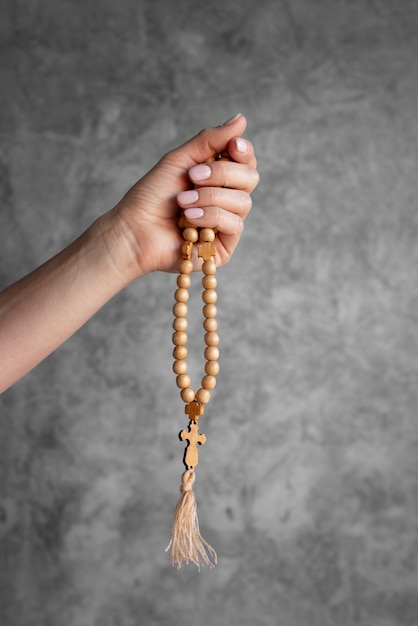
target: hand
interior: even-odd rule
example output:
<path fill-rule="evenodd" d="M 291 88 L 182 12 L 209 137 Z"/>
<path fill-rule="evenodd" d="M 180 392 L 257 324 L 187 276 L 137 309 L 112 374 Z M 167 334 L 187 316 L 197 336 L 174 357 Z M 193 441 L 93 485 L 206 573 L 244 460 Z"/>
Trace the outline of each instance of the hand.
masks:
<path fill-rule="evenodd" d="M 187 221 L 199 227 L 217 228 L 215 244 L 217 249 L 216 262 L 220 266 L 229 260 L 239 240 L 243 227 L 243 221 L 250 210 L 252 201 L 250 194 L 258 184 L 259 178 L 252 144 L 241 137 L 246 127 L 246 118 L 238 114 L 223 126 L 203 130 L 183 145 L 165 155 L 148 174 L 134 185 L 111 212 L 116 220 L 116 227 L 129 247 L 129 255 L 135 259 L 137 277 L 153 270 L 176 271 L 183 240 L 177 222 L 181 208 L 186 209 Z M 206 165 L 205 161 L 224 150 L 228 151 L 232 161 L 215 161 Z M 109 247 L 115 259 L 120 259 L 120 252 Z M 199 188 L 193 191 L 193 183 Z M 196 258 L 196 269 L 200 264 Z"/>

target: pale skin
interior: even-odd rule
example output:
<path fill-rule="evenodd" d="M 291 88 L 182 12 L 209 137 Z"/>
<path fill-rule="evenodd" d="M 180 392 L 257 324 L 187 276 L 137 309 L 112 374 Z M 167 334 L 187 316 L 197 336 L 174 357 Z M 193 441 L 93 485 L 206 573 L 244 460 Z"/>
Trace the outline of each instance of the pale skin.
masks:
<path fill-rule="evenodd" d="M 251 193 L 259 182 L 253 145 L 242 137 L 247 123 L 244 115 L 238 114 L 222 126 L 206 129 L 181 146 L 163 156 L 153 169 L 134 185 L 117 205 L 98 219 L 74 242 L 38 268 L 0 293 L 0 392 L 4 391 L 31 370 L 71 336 L 109 300 L 132 282 L 152 271 L 176 271 L 182 240 L 177 223 L 180 208 L 185 209 L 188 221 L 196 226 L 216 228 L 216 264 L 222 265 L 228 262 L 238 242 L 243 229 L 243 222 L 251 208 Z M 227 149 L 232 161 L 217 161 L 205 164 L 210 157 Z M 200 263 L 197 258 L 195 264 L 197 270 Z M 199 188 L 192 192 L 193 185 Z"/>

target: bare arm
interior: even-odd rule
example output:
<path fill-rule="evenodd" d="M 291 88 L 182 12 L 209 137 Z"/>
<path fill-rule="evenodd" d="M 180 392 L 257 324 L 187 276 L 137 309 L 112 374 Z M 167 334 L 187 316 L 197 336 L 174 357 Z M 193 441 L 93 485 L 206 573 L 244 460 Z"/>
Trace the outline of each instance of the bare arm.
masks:
<path fill-rule="evenodd" d="M 188 142 L 164 156 L 159 163 L 122 198 L 118 205 L 100 218 L 72 244 L 30 274 L 0 293 L 0 393 L 6 389 L 33 368 L 74 333 L 109 300 L 123 288 L 146 273 L 157 270 L 172 271 L 176 269 L 181 240 L 177 224 L 179 207 L 195 209 L 187 219 L 197 225 L 217 228 L 217 263 L 222 264 L 228 261 L 240 237 L 244 219 L 251 207 L 250 194 L 259 181 L 252 144 L 240 137 L 246 126 L 245 116 L 237 116 L 232 122 L 220 127 L 204 130 Z M 202 180 L 195 178 L 199 174 L 207 174 L 208 170 L 199 166 L 213 154 L 228 149 L 234 162 L 215 162 L 210 164 L 208 176 Z M 199 185 L 198 197 L 183 192 L 190 190 L 191 181 Z"/>
<path fill-rule="evenodd" d="M 3 391 L 36 365 L 52 352 L 85 323 L 103 305 L 128 283 L 127 278 L 114 266 L 108 252 L 106 241 L 106 225 L 95 224 L 72 244 L 50 260 L 30 274 L 0 293 L 0 391 Z"/>

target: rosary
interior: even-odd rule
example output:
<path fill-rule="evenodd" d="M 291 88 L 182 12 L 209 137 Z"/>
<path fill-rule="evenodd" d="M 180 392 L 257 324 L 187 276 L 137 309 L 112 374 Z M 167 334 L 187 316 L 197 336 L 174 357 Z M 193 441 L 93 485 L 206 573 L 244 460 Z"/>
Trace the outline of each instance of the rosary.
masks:
<path fill-rule="evenodd" d="M 199 229 L 187 222 L 183 214 L 178 221 L 184 241 L 181 252 L 175 297 L 173 329 L 174 359 L 173 370 L 177 376 L 176 381 L 181 391 L 181 398 L 186 403 L 185 410 L 189 420 L 188 430 L 182 430 L 179 435 L 180 439 L 188 442 L 184 455 L 184 464 L 186 468 L 182 476 L 181 497 L 177 505 L 173 523 L 171 540 L 168 549 L 171 563 L 179 568 L 184 564 L 193 563 L 199 567 L 202 563 L 213 569 L 217 562 L 216 552 L 203 538 L 200 533 L 195 498 L 192 489 L 195 478 L 195 469 L 198 463 L 198 450 L 196 446 L 205 444 L 206 436 L 198 433 L 199 425 L 198 421 L 210 399 L 211 391 L 216 386 L 216 376 L 219 371 L 219 337 L 217 333 L 216 307 L 217 293 L 216 264 L 214 260 L 216 249 L 214 245 L 215 231 L 209 227 Z M 198 244 L 198 257 L 202 259 L 202 298 L 204 305 L 202 310 L 204 318 L 203 325 L 205 332 L 204 339 L 206 346 L 204 353 L 206 361 L 204 369 L 205 374 L 201 381 L 201 387 L 196 393 L 191 387 L 191 380 L 187 372 L 187 319 L 189 294 L 188 289 L 191 283 L 190 275 L 193 269 L 192 255 L 195 242 Z M 209 160 L 229 160 L 227 152 Z"/>

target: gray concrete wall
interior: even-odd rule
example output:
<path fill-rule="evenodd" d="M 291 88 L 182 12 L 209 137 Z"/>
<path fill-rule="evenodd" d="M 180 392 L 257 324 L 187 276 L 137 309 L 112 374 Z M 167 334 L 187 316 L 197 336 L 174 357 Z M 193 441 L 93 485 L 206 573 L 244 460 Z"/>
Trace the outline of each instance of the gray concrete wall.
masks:
<path fill-rule="evenodd" d="M 172 569 L 165 554 L 183 466 L 177 433 L 186 423 L 171 367 L 171 310 L 175 276 L 159 274 L 147 276 L 116 297 L 66 344 L 0 398 L 0 624 L 4 626 L 415 626 L 418 622 L 418 269 L 418 124 L 418 4 L 412 0 L 264 0 L 252 1 L 11 0 L 4 2 L 0 22 L 1 146 L 0 280 L 3 288 L 57 251 L 118 200 L 122 193 L 164 153 L 206 125 L 217 125 L 240 110 L 250 119 L 247 135 L 255 144 L 262 178 L 240 247 L 229 265 L 219 272 L 221 374 L 202 428 L 209 440 L 201 452 L 196 487 L 202 533 L 218 552 L 220 566 L 216 570 Z M 200 367 L 200 343 L 194 361 Z"/>

